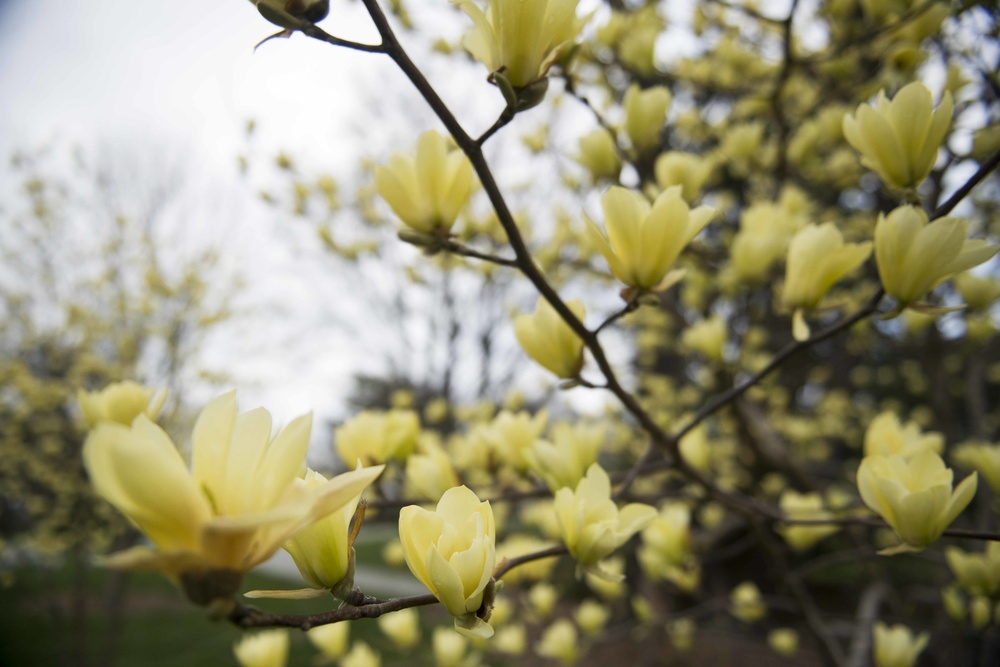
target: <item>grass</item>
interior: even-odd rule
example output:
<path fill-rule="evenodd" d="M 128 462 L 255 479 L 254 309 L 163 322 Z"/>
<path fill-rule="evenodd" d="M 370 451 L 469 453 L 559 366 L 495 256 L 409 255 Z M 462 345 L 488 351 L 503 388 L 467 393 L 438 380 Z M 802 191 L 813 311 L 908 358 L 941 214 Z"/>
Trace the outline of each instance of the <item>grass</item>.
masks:
<path fill-rule="evenodd" d="M 241 637 L 240 630 L 224 622 L 211 622 L 204 611 L 189 604 L 171 583 L 155 573 L 133 573 L 128 575 L 126 602 L 111 661 L 107 660 L 107 641 L 112 620 L 108 616 L 106 597 L 113 574 L 95 569 L 87 574 L 87 610 L 84 637 L 84 664 L 89 666 L 110 665 L 117 667 L 203 666 L 220 667 L 236 664 L 231 645 Z M 7 667 L 34 667 L 79 665 L 79 632 L 75 632 L 70 611 L 73 587 L 71 572 L 23 568 L 14 573 L 14 585 L 0 593 L 0 665 Z M 331 598 L 306 601 L 265 601 L 258 606 L 289 613 L 306 613 L 329 610 L 335 603 Z M 314 665 L 316 652 L 302 633 L 293 630 L 288 667 Z M 351 638 L 364 640 L 374 647 L 385 650 L 387 643 L 372 620 L 352 624 Z M 245 588 L 289 588 L 289 581 L 252 573 L 245 581 Z"/>

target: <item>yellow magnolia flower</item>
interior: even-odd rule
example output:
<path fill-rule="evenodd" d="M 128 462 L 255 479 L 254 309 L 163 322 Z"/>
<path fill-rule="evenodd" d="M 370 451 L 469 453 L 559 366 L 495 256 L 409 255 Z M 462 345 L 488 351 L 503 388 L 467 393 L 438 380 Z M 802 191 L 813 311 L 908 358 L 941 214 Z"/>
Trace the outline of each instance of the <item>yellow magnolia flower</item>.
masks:
<path fill-rule="evenodd" d="M 890 627 L 881 622 L 875 622 L 873 630 L 873 658 L 875 667 L 913 667 L 916 663 L 918 656 L 924 649 L 929 641 L 929 633 L 923 632 L 915 637 L 913 633 L 907 626 L 897 625 Z"/>
<path fill-rule="evenodd" d="M 351 525 L 361 497 L 360 493 L 332 513 L 297 533 L 283 545 L 295 563 L 303 579 L 311 588 L 323 594 L 332 590 L 337 598 L 343 599 L 353 588 L 355 558 Z M 308 470 L 304 479 L 294 481 L 304 489 L 313 493 L 327 483 L 327 479 L 316 471 Z"/>
<path fill-rule="evenodd" d="M 579 139 L 579 152 L 575 159 L 589 171 L 594 181 L 606 180 L 617 181 L 622 167 L 622 162 L 618 152 L 614 137 L 604 128 L 597 128 Z"/>
<path fill-rule="evenodd" d="M 436 442 L 428 438 L 424 438 L 419 445 L 420 453 L 409 456 L 406 461 L 405 476 L 406 483 L 412 492 L 433 501 L 437 502 L 447 490 L 460 484 L 448 453 Z"/>
<path fill-rule="evenodd" d="M 428 588 L 455 618 L 455 628 L 462 634 L 487 638 L 493 635 L 493 629 L 488 623 L 491 600 L 485 598 L 487 588 L 491 581 L 495 558 L 495 525 L 492 509 L 488 501 L 483 502 L 466 486 L 449 489 L 441 498 L 434 512 L 412 505 L 402 509 L 399 518 L 399 532 L 407 565 L 416 578 Z"/>
<path fill-rule="evenodd" d="M 944 552 L 948 564 L 960 586 L 972 595 L 983 595 L 994 597 L 1000 590 L 1000 542 L 990 542 L 983 553 L 969 553 L 955 547 L 947 547 Z"/>
<path fill-rule="evenodd" d="M 728 325 L 723 317 L 716 315 L 700 320 L 684 329 L 681 335 L 681 340 L 684 346 L 691 350 L 695 351 L 714 361 L 722 361 L 728 332 Z"/>
<path fill-rule="evenodd" d="M 769 202 L 760 202 L 747 207 L 741 214 L 739 231 L 733 238 L 730 248 L 730 265 L 728 269 L 735 281 L 757 284 L 766 280 L 772 266 L 785 256 L 789 242 L 794 235 L 806 222 L 805 216 L 779 203 Z"/>
<path fill-rule="evenodd" d="M 624 129 L 636 151 L 642 153 L 659 146 L 661 131 L 666 120 L 667 110 L 672 100 L 672 94 L 664 87 L 658 86 L 643 90 L 634 82 L 627 90 L 623 100 L 625 114 Z"/>
<path fill-rule="evenodd" d="M 578 577 L 585 570 L 596 575 L 620 579 L 601 569 L 598 563 L 610 555 L 635 534 L 650 524 L 658 513 L 654 508 L 644 504 L 633 503 L 619 509 L 611 498 L 610 479 L 601 466 L 595 463 L 588 470 L 586 475 L 574 489 L 562 488 L 555 493 L 554 504 L 561 538 L 578 565 Z"/>
<path fill-rule="evenodd" d="M 406 459 L 414 450 L 420 434 L 419 418 L 415 412 L 409 410 L 371 411 L 366 410 L 345 422 L 335 430 L 335 445 L 340 458 L 349 466 L 354 466 L 359 460 L 365 465 L 381 464 L 391 459 Z"/>
<path fill-rule="evenodd" d="M 994 493 L 1000 494 L 1000 444 L 989 444 L 972 442 L 963 444 L 955 448 L 951 455 L 951 459 L 957 464 L 974 470 L 983 475 Z"/>
<path fill-rule="evenodd" d="M 713 160 L 701 155 L 679 151 L 667 151 L 658 157 L 654 165 L 654 171 L 659 188 L 666 189 L 679 184 L 682 188 L 682 194 L 687 203 L 693 203 L 701 194 L 702 190 L 712 173 L 714 166 Z"/>
<path fill-rule="evenodd" d="M 382 466 L 345 473 L 311 490 L 294 482 L 303 467 L 312 423 L 309 415 L 295 419 L 271 440 L 271 417 L 263 408 L 237 415 L 235 391 L 210 401 L 200 414 L 193 432 L 193 465 L 190 473 L 168 434 L 140 414 L 128 428 L 113 422 L 101 422 L 89 435 L 83 449 L 84 464 L 96 491 L 136 524 L 153 543 L 156 549 L 140 546 L 112 555 L 107 562 L 114 567 L 160 570 L 184 583 L 186 592 L 195 602 L 206 603 L 233 593 L 240 577 L 229 577 L 225 590 L 197 590 L 191 578 L 217 569 L 242 574 L 270 557 L 289 537 L 348 503 L 381 473 Z"/>
<path fill-rule="evenodd" d="M 535 647 L 536 653 L 542 657 L 554 659 L 566 666 L 575 665 L 579 656 L 579 640 L 577 632 L 571 621 L 566 618 L 559 618 L 544 630 L 540 639 Z"/>
<path fill-rule="evenodd" d="M 432 650 L 436 667 L 460 667 L 463 663 L 470 643 L 467 638 L 441 627 L 434 629 L 432 637 Z"/>
<path fill-rule="evenodd" d="M 684 591 L 691 591 L 698 586 L 700 579 L 700 567 L 691 550 L 690 527 L 690 509 L 682 503 L 666 503 L 656 518 L 642 531 L 642 544 L 637 553 L 639 563 L 645 573 L 654 580 L 664 579 L 672 582 Z"/>
<path fill-rule="evenodd" d="M 520 345 L 531 358 L 545 368 L 561 378 L 570 379 L 578 376 L 583 365 L 583 342 L 547 301 L 543 298 L 539 298 L 535 313 L 517 315 L 514 320 L 515 335 Z M 581 322 L 586 315 L 583 303 L 574 300 L 565 303 Z"/>
<path fill-rule="evenodd" d="M 473 187 L 473 168 L 467 157 L 459 150 L 451 148 L 445 138 L 433 129 L 419 136 L 415 154 L 399 152 L 391 157 L 387 166 L 378 165 L 375 169 L 375 181 L 377 190 L 404 223 L 422 234 L 446 236 L 471 196 Z"/>
<path fill-rule="evenodd" d="M 324 659 L 331 660 L 338 660 L 346 653 L 350 634 L 350 623 L 344 622 L 338 622 L 311 628 L 306 632 L 306 636 L 311 644 L 319 651 Z"/>
<path fill-rule="evenodd" d="M 380 616 L 377 620 L 378 627 L 393 643 L 397 647 L 404 650 L 413 648 L 420 642 L 419 615 L 415 609 L 410 608 Z"/>
<path fill-rule="evenodd" d="M 552 492 L 564 487 L 575 488 L 589 467 L 595 462 L 604 443 L 607 429 L 604 425 L 593 425 L 560 423 L 554 425 L 549 440 L 537 440 L 531 448 L 524 455 L 529 468 L 543 479 Z"/>
<path fill-rule="evenodd" d="M 90 429 L 103 421 L 108 421 L 130 426 L 137 415 L 144 414 L 150 421 L 155 421 L 159 415 L 166 398 L 166 390 L 157 391 L 130 381 L 112 383 L 102 390 L 95 392 L 86 392 L 81 389 L 78 393 L 78 401 L 85 420 Z"/>
<path fill-rule="evenodd" d="M 886 184 L 901 189 L 917 186 L 926 178 L 933 166 L 942 142 L 947 134 L 952 119 L 953 105 L 951 94 L 946 92 L 937 111 L 933 110 L 932 93 L 923 83 L 914 82 L 900 89 L 891 102 L 881 90 L 875 105 L 861 104 L 854 115 L 845 115 L 843 122 L 844 135 L 849 144 L 862 154 L 862 164 L 876 172 Z"/>
<path fill-rule="evenodd" d="M 944 445 L 943 435 L 936 432 L 922 432 L 919 425 L 913 421 L 903 424 L 895 413 L 890 410 L 881 413 L 870 422 L 864 437 L 864 456 L 876 455 L 889 456 L 900 455 L 909 457 L 923 451 L 930 451 L 941 455 Z"/>
<path fill-rule="evenodd" d="M 340 661 L 339 667 L 381 667 L 382 662 L 381 655 L 366 643 L 362 641 L 356 641 L 349 651 Z"/>
<path fill-rule="evenodd" d="M 792 519 L 807 520 L 814 520 L 827 519 L 833 515 L 825 509 L 823 500 L 819 493 L 800 494 L 791 490 L 785 490 L 779 500 L 779 505 L 783 513 Z M 792 548 L 798 551 L 805 551 L 826 537 L 838 531 L 839 527 L 835 525 L 783 525 L 779 530 L 786 541 Z"/>
<path fill-rule="evenodd" d="M 288 631 L 284 629 L 272 629 L 246 635 L 232 647 L 237 660 L 242 667 L 284 667 L 287 663 L 289 648 L 289 638 Z"/>
<path fill-rule="evenodd" d="M 965 272 L 955 276 L 954 283 L 969 311 L 977 311 L 985 309 L 1000 298 L 1000 281 L 989 275 L 980 276 Z"/>
<path fill-rule="evenodd" d="M 802 340 L 809 337 L 809 332 L 802 317 L 802 311 L 816 308 L 829 290 L 836 282 L 859 267 L 871 253 L 872 243 L 845 244 L 842 235 L 833 223 L 826 223 L 820 226 L 808 225 L 797 232 L 789 244 L 786 268 L 786 274 L 782 298 L 785 307 L 795 311 L 796 338 Z"/>
<path fill-rule="evenodd" d="M 588 237 L 596 249 L 604 256 L 616 278 L 627 285 L 643 289 L 654 289 L 664 280 L 682 250 L 708 223 L 715 211 L 707 207 L 699 207 L 691 211 L 681 195 L 681 188 L 677 186 L 666 189 L 651 205 L 642 194 L 615 185 L 601 197 L 608 237 L 604 235 L 593 221 L 588 218 Z"/>
<path fill-rule="evenodd" d="M 548 410 L 541 410 L 533 416 L 526 412 L 514 413 L 504 409 L 488 424 L 476 429 L 476 435 L 485 441 L 493 451 L 497 459 L 518 470 L 522 470 L 527 466 L 526 454 L 536 443 L 548 420 Z"/>
<path fill-rule="evenodd" d="M 944 217 L 929 223 L 927 214 L 921 209 L 913 206 L 899 206 L 887 216 L 880 215 L 874 231 L 875 251 L 879 274 L 886 291 L 905 306 L 921 298 L 940 283 L 954 275 L 986 261 L 996 254 L 998 247 L 987 245 L 985 239 L 967 240 L 967 222 L 958 218 Z"/>
<path fill-rule="evenodd" d="M 758 587 L 752 582 L 747 581 L 740 584 L 731 591 L 729 611 L 733 616 L 746 623 L 751 623 L 761 619 L 766 615 L 767 609 Z"/>
<path fill-rule="evenodd" d="M 977 484 L 976 472 L 967 477 L 952 491 L 953 473 L 935 452 L 925 450 L 910 457 L 871 455 L 862 460 L 857 475 L 857 484 L 863 502 L 887 522 L 904 543 L 899 548 L 887 550 L 886 554 L 898 551 L 921 549 L 938 539 L 943 531 L 965 508 L 975 495 Z"/>
<path fill-rule="evenodd" d="M 791 628 L 776 628 L 769 633 L 767 639 L 768 644 L 771 649 L 783 657 L 790 658 L 794 657 L 798 651 L 799 645 L 799 637 L 797 632 Z"/>
<path fill-rule="evenodd" d="M 474 2 L 461 2 L 459 6 L 474 22 L 475 28 L 464 37 L 462 45 L 491 71 L 491 78 L 501 74 L 515 89 L 525 87 L 545 77 L 549 69 L 572 45 L 583 24 L 576 18 L 577 0 L 534 0 L 528 3 L 521 0 L 489 0 L 488 14 L 483 12 Z"/>

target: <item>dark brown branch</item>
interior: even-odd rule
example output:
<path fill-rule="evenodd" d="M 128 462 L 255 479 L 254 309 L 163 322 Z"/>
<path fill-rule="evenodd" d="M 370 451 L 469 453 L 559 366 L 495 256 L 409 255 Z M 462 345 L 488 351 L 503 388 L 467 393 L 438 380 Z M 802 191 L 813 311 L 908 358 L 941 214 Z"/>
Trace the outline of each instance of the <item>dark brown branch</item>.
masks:
<path fill-rule="evenodd" d="M 516 260 L 493 255 L 479 251 L 454 241 L 448 240 L 441 240 L 438 247 L 450 253 L 470 258 L 478 259 L 495 264 L 510 267 L 517 267 Z"/>
<path fill-rule="evenodd" d="M 229 621 L 242 628 L 263 627 L 284 627 L 297 628 L 306 631 L 314 627 L 338 622 L 355 620 L 363 618 L 376 618 L 384 614 L 398 611 L 409 608 L 434 604 L 439 601 L 432 593 L 423 595 L 390 599 L 359 606 L 344 606 L 329 612 L 305 615 L 289 615 L 266 612 L 238 602 L 227 617 Z"/>
<path fill-rule="evenodd" d="M 981 182 L 994 170 L 1000 165 L 1000 151 L 997 151 L 985 161 L 981 164 L 979 169 L 947 200 L 936 208 L 931 215 L 931 220 L 936 219 L 947 215 Z"/>

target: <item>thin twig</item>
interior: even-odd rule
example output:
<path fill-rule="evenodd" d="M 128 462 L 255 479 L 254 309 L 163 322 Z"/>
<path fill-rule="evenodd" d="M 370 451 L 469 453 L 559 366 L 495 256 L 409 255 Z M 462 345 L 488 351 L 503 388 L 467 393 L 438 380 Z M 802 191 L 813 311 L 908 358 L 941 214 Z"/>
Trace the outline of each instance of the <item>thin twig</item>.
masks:
<path fill-rule="evenodd" d="M 441 249 L 454 254 L 476 259 L 499 265 L 516 268 L 517 264 L 516 260 L 493 255 L 479 251 L 454 241 L 450 240 L 441 240 L 439 246 Z"/>
<path fill-rule="evenodd" d="M 300 28 L 301 32 L 314 39 L 325 42 L 332 45 L 347 48 L 353 50 L 370 53 L 385 53 L 385 49 L 383 44 L 371 45 L 342 39 L 329 34 L 319 27 L 311 23 L 306 27 Z"/>
<path fill-rule="evenodd" d="M 622 308 L 615 312 L 603 321 L 594 331 L 595 336 L 599 334 L 607 327 L 626 315 L 631 313 L 638 309 L 640 304 L 637 297 L 628 300 L 626 304 Z"/>
<path fill-rule="evenodd" d="M 481 147 L 485 144 L 487 140 L 512 121 L 516 113 L 510 106 L 507 106 L 500 115 L 495 123 L 476 140 L 476 144 Z"/>
<path fill-rule="evenodd" d="M 260 627 L 292 627 L 306 631 L 314 627 L 338 622 L 356 620 L 362 618 L 376 618 L 385 614 L 409 608 L 434 604 L 439 601 L 432 593 L 409 597 L 395 598 L 361 606 L 344 606 L 328 612 L 304 615 L 292 615 L 267 612 L 238 602 L 227 617 L 229 621 L 243 628 Z"/>

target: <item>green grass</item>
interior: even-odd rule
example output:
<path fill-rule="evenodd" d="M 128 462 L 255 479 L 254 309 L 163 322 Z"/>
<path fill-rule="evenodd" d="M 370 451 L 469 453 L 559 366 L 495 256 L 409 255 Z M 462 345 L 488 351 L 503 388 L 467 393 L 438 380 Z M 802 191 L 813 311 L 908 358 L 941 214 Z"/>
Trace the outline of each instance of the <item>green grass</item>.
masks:
<path fill-rule="evenodd" d="M 111 573 L 94 569 L 87 577 L 86 664 L 91 666 L 112 664 L 118 667 L 203 666 L 220 667 L 236 664 L 231 645 L 241 636 L 241 631 L 227 623 L 211 621 L 204 611 L 191 605 L 169 581 L 153 573 L 129 574 L 125 608 L 116 643 L 113 662 L 105 661 L 109 624 L 106 599 Z M 80 633 L 75 632 L 69 608 L 72 588 L 70 572 L 22 568 L 16 572 L 14 585 L 0 594 L 0 665 L 11 667 L 69 666 L 78 664 L 75 646 Z M 259 606 L 275 611 L 291 613 L 309 613 L 331 609 L 336 604 L 331 598 L 305 601 L 263 601 Z M 301 632 L 293 631 L 289 667 L 312 665 L 316 652 Z M 372 620 L 352 624 L 352 639 L 363 639 L 374 647 L 385 648 L 385 643 Z M 254 574 L 247 577 L 243 589 L 295 587 L 284 580 Z"/>

